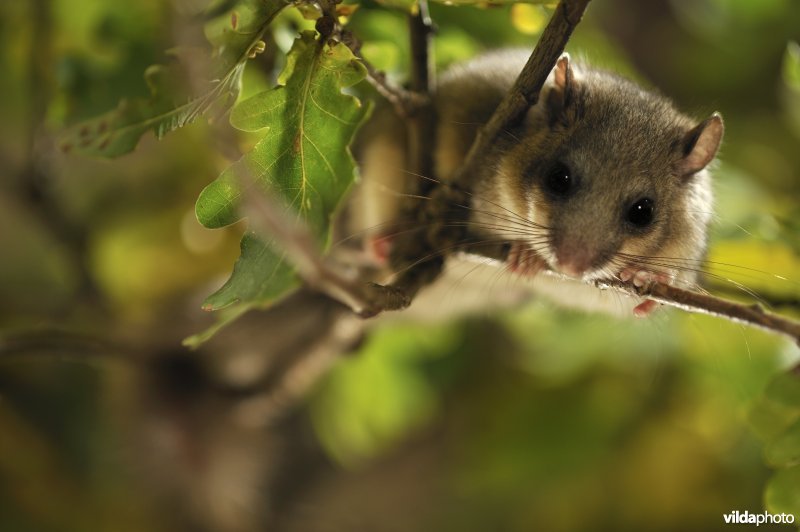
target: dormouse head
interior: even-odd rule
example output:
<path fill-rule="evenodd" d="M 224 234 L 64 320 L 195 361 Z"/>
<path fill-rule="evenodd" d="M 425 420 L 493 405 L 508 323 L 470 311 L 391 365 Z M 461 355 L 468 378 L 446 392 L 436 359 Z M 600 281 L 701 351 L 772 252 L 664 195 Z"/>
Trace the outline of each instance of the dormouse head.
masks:
<path fill-rule="evenodd" d="M 518 176 L 519 191 L 529 218 L 543 228 L 545 235 L 532 235 L 531 245 L 555 270 L 574 277 L 590 279 L 614 275 L 637 257 L 664 257 L 666 249 L 676 259 L 695 259 L 702 255 L 711 208 L 710 178 L 706 169 L 717 153 L 723 133 L 723 120 L 717 113 L 698 123 L 678 112 L 667 99 L 647 91 L 632 82 L 609 73 L 572 65 L 566 54 L 557 62 L 541 102 L 531 110 L 521 133 L 521 142 L 508 152 L 503 171 Z"/>

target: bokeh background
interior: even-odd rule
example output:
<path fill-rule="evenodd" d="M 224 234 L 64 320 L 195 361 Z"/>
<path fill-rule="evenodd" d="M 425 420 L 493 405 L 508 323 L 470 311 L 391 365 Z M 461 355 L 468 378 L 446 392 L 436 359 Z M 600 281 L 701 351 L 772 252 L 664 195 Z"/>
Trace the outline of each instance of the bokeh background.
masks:
<path fill-rule="evenodd" d="M 199 303 L 224 281 L 237 255 L 242 225 L 212 232 L 197 224 L 193 208 L 197 194 L 251 142 L 222 120 L 195 123 L 159 141 L 147 136 L 134 154 L 109 162 L 58 153 L 55 136 L 66 125 L 113 108 L 120 98 L 147 95 L 142 72 L 177 44 L 200 43 L 199 1 L 26 0 L 0 2 L 0 459 L 0 531 L 466 531 L 723 530 L 725 512 L 762 512 L 766 499 L 785 508 L 799 501 L 780 499 L 798 476 L 783 478 L 784 491 L 766 489 L 776 473 L 765 459 L 755 407 L 769 380 L 797 363 L 799 349 L 782 338 L 710 317 L 663 311 L 643 322 L 559 310 L 543 300 L 422 322 L 400 315 L 377 321 L 360 341 L 343 341 L 347 355 L 332 358 L 320 369 L 300 367 L 289 382 L 272 383 L 264 353 L 282 339 L 263 330 L 264 319 L 282 320 L 316 334 L 314 316 L 254 314 L 196 353 L 181 349 L 181 339 L 210 325 Z M 800 2 L 788 0 L 594 0 L 567 50 L 655 87 L 698 118 L 720 110 L 728 126 L 715 183 L 717 206 L 706 282 L 713 292 L 748 301 L 754 293 L 777 311 L 800 317 L 800 24 Z M 532 46 L 552 10 L 539 6 L 435 6 L 437 66 L 442 67 L 495 46 Z M 363 54 L 400 81 L 409 64 L 404 14 L 365 0 L 349 23 L 364 42 Z M 245 74 L 244 96 L 271 85 L 297 29 L 312 24 L 290 9 L 276 23 L 265 53 L 251 62 Z"/>

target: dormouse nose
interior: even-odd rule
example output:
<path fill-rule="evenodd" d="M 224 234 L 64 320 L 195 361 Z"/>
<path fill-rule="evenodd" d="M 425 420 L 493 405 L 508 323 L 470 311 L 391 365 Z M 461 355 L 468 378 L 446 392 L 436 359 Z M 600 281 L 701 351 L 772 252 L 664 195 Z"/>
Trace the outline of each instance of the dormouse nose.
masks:
<path fill-rule="evenodd" d="M 591 268 L 597 254 L 585 245 L 563 245 L 556 248 L 555 253 L 557 261 L 557 265 L 560 272 L 575 278 L 580 278 Z"/>

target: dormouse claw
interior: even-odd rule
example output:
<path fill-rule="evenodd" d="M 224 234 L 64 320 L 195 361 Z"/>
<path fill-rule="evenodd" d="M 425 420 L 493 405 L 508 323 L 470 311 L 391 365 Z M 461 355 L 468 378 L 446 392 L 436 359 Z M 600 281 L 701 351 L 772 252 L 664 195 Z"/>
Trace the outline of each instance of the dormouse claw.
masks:
<path fill-rule="evenodd" d="M 647 270 L 643 270 L 632 267 L 624 269 L 620 272 L 619 277 L 623 282 L 631 282 L 635 287 L 640 288 L 646 287 L 654 283 L 658 283 L 670 285 L 675 281 L 675 274 L 672 272 L 656 272 Z M 633 310 L 634 317 L 642 318 L 648 317 L 661 305 L 655 301 L 649 299 L 636 306 Z"/>

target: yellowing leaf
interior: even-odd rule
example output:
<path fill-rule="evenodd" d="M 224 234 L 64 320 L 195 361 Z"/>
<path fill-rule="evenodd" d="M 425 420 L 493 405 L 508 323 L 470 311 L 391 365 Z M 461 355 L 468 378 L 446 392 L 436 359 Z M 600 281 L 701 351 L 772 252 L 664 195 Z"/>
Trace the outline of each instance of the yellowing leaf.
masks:
<path fill-rule="evenodd" d="M 796 256 L 791 248 L 785 244 L 764 242 L 752 239 L 719 242 L 711 248 L 707 262 L 708 272 L 720 283 L 731 282 L 755 291 L 767 291 L 772 294 L 789 296 L 800 294 L 800 257 Z"/>
<path fill-rule="evenodd" d="M 548 18 L 540 6 L 519 3 L 521 4 L 514 4 L 511 9 L 511 20 L 514 27 L 523 34 L 531 35 L 539 33 L 544 27 L 547 22 Z"/>

